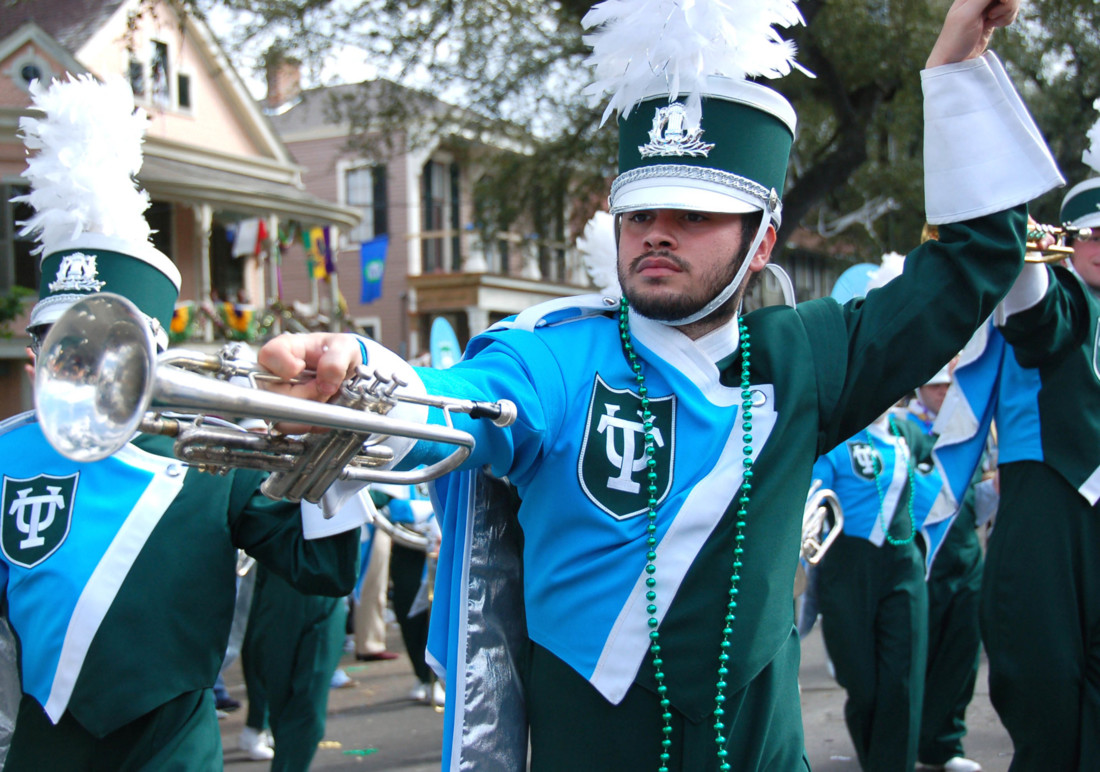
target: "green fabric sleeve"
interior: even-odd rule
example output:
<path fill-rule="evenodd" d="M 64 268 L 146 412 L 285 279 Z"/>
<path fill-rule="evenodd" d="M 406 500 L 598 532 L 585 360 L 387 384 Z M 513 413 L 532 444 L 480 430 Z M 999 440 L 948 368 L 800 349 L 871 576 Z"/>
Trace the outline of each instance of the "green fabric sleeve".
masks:
<path fill-rule="evenodd" d="M 1053 267 L 1050 287 L 1038 304 L 1024 311 L 1010 316 L 1001 329 L 1006 340 L 1012 345 L 1014 354 L 1022 367 L 1032 368 L 1050 362 L 1054 362 L 1078 349 L 1089 331 L 1090 321 L 1086 291 L 1080 280 L 1063 267 Z"/>
<path fill-rule="evenodd" d="M 831 319 L 815 327 L 812 321 L 827 317 L 824 309 L 811 309 L 806 324 L 813 343 L 815 366 L 821 386 L 821 447 L 822 453 L 869 424 L 908 392 L 927 381 L 936 371 L 957 354 L 1006 293 L 1022 268 L 1026 231 L 1026 206 L 961 223 L 939 226 L 939 241 L 928 241 L 908 253 L 902 275 L 863 298 L 856 298 L 840 307 L 844 334 L 839 340 Z"/>

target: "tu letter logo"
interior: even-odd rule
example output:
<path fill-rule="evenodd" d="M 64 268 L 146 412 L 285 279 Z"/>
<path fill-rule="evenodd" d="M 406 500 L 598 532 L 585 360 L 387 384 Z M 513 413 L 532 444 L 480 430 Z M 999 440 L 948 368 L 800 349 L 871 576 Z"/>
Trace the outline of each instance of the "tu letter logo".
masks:
<path fill-rule="evenodd" d="M 640 396 L 629 389 L 612 389 L 597 375 L 594 380 L 578 467 L 579 483 L 590 500 L 615 519 L 625 519 L 648 511 L 649 481 Z M 671 486 L 675 435 L 675 396 L 649 399 L 649 409 L 653 416 L 654 454 L 657 492 L 655 498 L 660 502 L 666 497 Z"/>
<path fill-rule="evenodd" d="M 6 559 L 14 565 L 31 568 L 45 560 L 59 548 L 69 533 L 76 487 L 79 473 L 66 477 L 43 475 L 29 479 L 3 478 L 2 505 L 0 512 L 0 546 Z"/>
<path fill-rule="evenodd" d="M 877 474 L 881 474 L 884 468 L 884 461 L 878 450 L 868 443 L 862 442 L 849 442 L 848 446 L 853 472 L 858 476 L 866 480 L 874 481 Z"/>

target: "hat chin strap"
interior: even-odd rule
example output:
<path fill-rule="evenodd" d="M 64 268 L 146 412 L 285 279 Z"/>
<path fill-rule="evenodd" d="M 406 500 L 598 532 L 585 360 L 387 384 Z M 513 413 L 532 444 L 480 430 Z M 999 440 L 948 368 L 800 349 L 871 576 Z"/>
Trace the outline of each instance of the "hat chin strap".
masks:
<path fill-rule="evenodd" d="M 688 316 L 676 320 L 662 321 L 666 325 L 678 327 L 694 323 L 707 317 L 732 298 L 739 289 L 753 257 L 762 242 L 767 226 L 772 214 L 770 207 L 766 206 L 761 213 L 761 219 L 754 238 L 746 255 L 734 278 L 725 288 L 702 308 Z"/>

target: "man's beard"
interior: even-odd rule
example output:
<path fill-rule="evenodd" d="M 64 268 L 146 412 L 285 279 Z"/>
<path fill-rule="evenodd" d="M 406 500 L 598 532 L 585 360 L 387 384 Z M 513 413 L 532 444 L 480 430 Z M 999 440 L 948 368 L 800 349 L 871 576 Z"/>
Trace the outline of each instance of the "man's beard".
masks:
<path fill-rule="evenodd" d="M 723 267 L 700 277 L 691 294 L 683 293 L 677 295 L 645 294 L 628 289 L 621 263 L 618 268 L 620 285 L 631 307 L 643 316 L 657 321 L 668 322 L 685 318 L 701 310 L 734 280 L 743 259 L 743 255 L 734 255 Z M 631 268 L 646 257 L 659 256 L 674 262 L 682 270 L 687 271 L 688 267 L 680 257 L 666 250 L 656 250 L 644 254 L 631 261 Z M 732 318 L 741 293 L 737 291 L 732 297 L 712 312 L 709 317 Z"/>

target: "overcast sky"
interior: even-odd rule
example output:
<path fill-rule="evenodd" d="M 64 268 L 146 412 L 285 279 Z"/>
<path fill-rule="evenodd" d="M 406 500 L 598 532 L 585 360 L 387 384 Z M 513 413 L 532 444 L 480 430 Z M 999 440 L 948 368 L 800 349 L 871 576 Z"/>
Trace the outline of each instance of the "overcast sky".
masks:
<path fill-rule="evenodd" d="M 261 100 L 266 96 L 266 84 L 263 73 L 255 69 L 264 49 L 271 41 L 256 42 L 239 49 L 229 43 L 233 38 L 232 31 L 240 15 L 221 6 L 207 9 L 207 22 L 219 39 L 254 99 Z M 355 83 L 378 77 L 378 68 L 367 63 L 363 52 L 356 49 L 342 49 L 327 57 L 319 73 L 305 67 L 302 74 L 304 88 L 341 83 Z"/>

